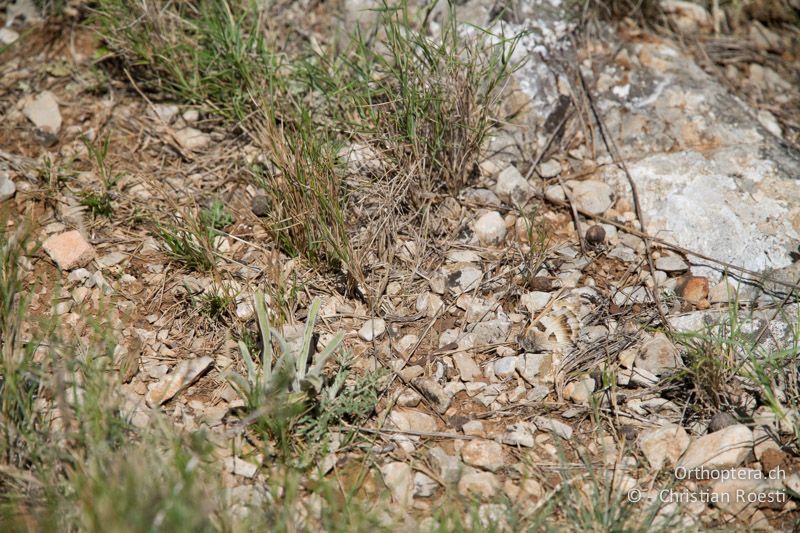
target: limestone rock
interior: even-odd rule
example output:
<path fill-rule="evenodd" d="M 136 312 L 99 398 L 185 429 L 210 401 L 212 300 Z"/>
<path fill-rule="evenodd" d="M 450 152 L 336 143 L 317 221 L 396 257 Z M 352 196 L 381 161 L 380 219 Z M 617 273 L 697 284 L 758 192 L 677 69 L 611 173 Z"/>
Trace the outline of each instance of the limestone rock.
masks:
<path fill-rule="evenodd" d="M 496 211 L 491 211 L 481 216 L 475 223 L 474 229 L 477 237 L 481 244 L 488 246 L 493 246 L 501 244 L 505 238 L 507 230 L 503 217 Z"/>
<path fill-rule="evenodd" d="M 704 436 L 692 442 L 678 463 L 677 467 L 689 470 L 700 467 L 715 469 L 739 466 L 753 449 L 753 432 L 746 426 L 738 424 Z"/>
<path fill-rule="evenodd" d="M 49 91 L 43 91 L 33 98 L 27 101 L 23 107 L 23 113 L 38 129 L 54 135 L 58 133 L 62 124 L 62 118 L 60 113 L 59 106 L 53 93 Z"/>
<path fill-rule="evenodd" d="M 612 206 L 614 195 L 612 188 L 607 184 L 603 182 L 595 180 L 587 180 L 585 181 L 572 181 L 568 183 L 572 189 L 572 197 L 578 209 L 587 213 L 598 215 L 603 213 Z"/>
<path fill-rule="evenodd" d="M 91 244 L 87 242 L 79 231 L 75 230 L 51 236 L 43 244 L 43 249 L 58 266 L 62 270 L 71 270 L 75 268 L 86 266 L 95 256 L 95 251 Z"/>
<path fill-rule="evenodd" d="M 181 361 L 174 367 L 171 373 L 167 375 L 159 382 L 150 388 L 146 396 L 147 406 L 154 407 L 164 404 L 181 391 L 188 387 L 193 383 L 210 367 L 213 362 L 213 358 L 206 356 Z"/>
<path fill-rule="evenodd" d="M 639 438 L 639 446 L 642 452 L 645 456 L 653 471 L 659 471 L 666 466 L 674 466 L 689 445 L 691 440 L 683 427 L 675 425 L 665 425 L 663 427 L 647 431 L 642 433 Z"/>
<path fill-rule="evenodd" d="M 386 325 L 384 320 L 379 318 L 374 318 L 366 321 L 358 332 L 359 337 L 368 342 L 370 342 L 379 338 L 386 332 Z"/>
<path fill-rule="evenodd" d="M 499 443 L 490 440 L 476 439 L 468 442 L 464 445 L 461 451 L 462 460 L 468 465 L 493 472 L 497 471 L 505 465 L 502 447 Z"/>

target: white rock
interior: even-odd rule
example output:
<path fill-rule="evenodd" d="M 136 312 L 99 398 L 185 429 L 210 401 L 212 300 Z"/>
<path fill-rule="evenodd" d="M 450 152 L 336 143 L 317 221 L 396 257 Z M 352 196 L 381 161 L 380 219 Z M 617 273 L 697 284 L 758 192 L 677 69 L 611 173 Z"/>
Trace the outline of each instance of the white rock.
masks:
<path fill-rule="evenodd" d="M 516 355 L 511 357 L 504 357 L 499 359 L 494 362 L 494 372 L 497 377 L 502 380 L 505 380 L 513 376 L 516 373 L 517 359 Z"/>
<path fill-rule="evenodd" d="M 455 296 L 463 292 L 471 291 L 477 288 L 482 276 L 482 271 L 472 263 L 456 263 L 443 267 L 441 273 L 443 275 L 442 284 L 444 288 L 445 284 Z M 440 294 L 444 292 L 443 288 Z"/>
<path fill-rule="evenodd" d="M 778 138 L 783 138 L 783 131 L 778 121 L 774 115 L 767 110 L 758 110 L 757 117 L 758 121 L 765 129 Z"/>
<path fill-rule="evenodd" d="M 380 468 L 384 482 L 390 491 L 393 502 L 403 507 L 407 507 L 412 503 L 414 490 L 413 471 L 410 465 L 402 462 L 392 462 L 384 465 Z"/>
<path fill-rule="evenodd" d="M 430 378 L 418 378 L 412 382 L 418 390 L 422 394 L 430 401 L 432 406 L 437 412 L 441 414 L 445 412 L 449 406 L 452 398 L 438 382 Z"/>
<path fill-rule="evenodd" d="M 408 357 L 412 348 L 416 345 L 419 340 L 419 336 L 412 334 L 407 334 L 400 338 L 401 339 L 397 342 L 396 349 L 399 353 L 405 357 Z"/>
<path fill-rule="evenodd" d="M 644 343 L 636 357 L 634 364 L 636 368 L 644 369 L 657 376 L 665 374 L 683 365 L 679 352 L 669 339 L 662 333 L 657 333 L 654 337 Z"/>
<path fill-rule="evenodd" d="M 161 381 L 153 386 L 148 392 L 146 396 L 146 401 L 149 407 L 153 407 L 161 405 L 192 384 L 210 367 L 213 362 L 213 358 L 206 356 L 180 361 L 174 368 L 172 372 L 164 377 Z"/>
<path fill-rule="evenodd" d="M 467 442 L 461 450 L 461 457 L 465 464 L 493 472 L 497 471 L 505 465 L 503 454 L 502 445 L 494 441 L 481 439 L 476 439 Z"/>
<path fill-rule="evenodd" d="M 16 187 L 15 183 L 11 180 L 7 173 L 0 171 L 0 202 L 5 201 L 13 197 L 16 191 Z"/>
<path fill-rule="evenodd" d="M 561 164 L 557 161 L 553 159 L 552 159 L 540 164 L 538 169 L 540 174 L 543 178 L 547 179 L 555 177 L 559 175 L 561 171 Z"/>
<path fill-rule="evenodd" d="M 474 228 L 476 236 L 483 245 L 492 246 L 501 244 L 505 238 L 507 230 L 503 217 L 496 211 L 492 211 L 481 216 L 475 223 Z"/>
<path fill-rule="evenodd" d="M 77 268 L 71 272 L 67 277 L 68 281 L 81 283 L 85 281 L 91 277 L 91 272 L 84 268 Z"/>
<path fill-rule="evenodd" d="M 236 307 L 236 315 L 238 319 L 244 320 L 248 320 L 254 316 L 255 312 L 254 304 L 249 299 L 239 302 Z"/>
<path fill-rule="evenodd" d="M 53 315 L 58 316 L 63 315 L 67 313 L 71 310 L 73 304 L 73 300 L 65 300 L 55 304 L 53 308 Z"/>
<path fill-rule="evenodd" d="M 681 257 L 674 255 L 666 255 L 655 260 L 655 265 L 656 269 L 666 272 L 681 272 L 687 270 L 689 266 Z"/>
<path fill-rule="evenodd" d="M 199 111 L 196 109 L 188 109 L 182 113 L 182 117 L 185 122 L 190 124 L 196 122 L 200 117 Z"/>
<path fill-rule="evenodd" d="M 564 398 L 583 405 L 588 405 L 590 399 L 595 388 L 595 381 L 591 378 L 584 378 L 583 380 L 570 382 L 564 387 L 563 394 Z"/>
<path fill-rule="evenodd" d="M 155 104 L 153 107 L 153 111 L 155 112 L 156 116 L 166 123 L 170 123 L 175 116 L 179 113 L 179 107 L 174 104 Z"/>
<path fill-rule="evenodd" d="M 739 466 L 753 449 L 753 433 L 746 425 L 737 424 L 722 429 L 718 431 L 704 436 L 692 442 L 679 461 L 677 467 L 689 470 L 701 467 L 708 469 L 718 469 Z"/>
<path fill-rule="evenodd" d="M 422 398 L 420 394 L 413 389 L 407 388 L 400 393 L 397 398 L 397 405 L 403 407 L 416 407 L 421 402 Z"/>
<path fill-rule="evenodd" d="M 465 316 L 465 320 L 469 323 L 474 323 L 492 317 L 491 311 L 496 305 L 493 301 L 478 297 L 468 293 L 464 293 L 457 298 L 456 306 L 466 311 Z"/>
<path fill-rule="evenodd" d="M 423 432 L 430 433 L 436 431 L 436 419 L 432 416 L 417 410 L 401 408 L 396 408 L 391 411 L 389 415 L 389 419 L 394 425 L 398 429 L 402 431 L 415 432 Z"/>
<path fill-rule="evenodd" d="M 727 303 L 735 297 L 737 293 L 736 288 L 726 280 L 723 279 L 709 290 L 708 297 L 708 301 L 711 303 Z"/>
<path fill-rule="evenodd" d="M 535 416 L 533 420 L 538 429 L 552 433 L 562 438 L 567 440 L 571 439 L 573 431 L 570 426 L 558 420 L 541 416 Z"/>
<path fill-rule="evenodd" d="M 618 245 L 608 252 L 609 257 L 618 259 L 624 262 L 637 262 L 639 258 L 633 249 L 623 245 Z"/>
<path fill-rule="evenodd" d="M 501 438 L 503 443 L 512 446 L 533 447 L 535 443 L 534 436 L 537 428 L 536 425 L 530 422 L 517 422 L 519 423 L 509 425 L 506 429 Z"/>
<path fill-rule="evenodd" d="M 28 100 L 23 107 L 23 114 L 38 128 L 43 131 L 53 134 L 58 134 L 62 124 L 62 119 L 56 99 L 52 92 L 48 91 L 43 91 L 34 98 Z"/>
<path fill-rule="evenodd" d="M 603 182 L 595 180 L 587 180 L 585 181 L 570 181 L 569 184 L 572 188 L 572 197 L 578 209 L 585 212 L 597 215 L 602 214 L 612 206 L 614 195 L 613 191 L 610 186 Z"/>
<path fill-rule="evenodd" d="M 707 10 L 702 6 L 690 1 L 682 0 L 661 0 L 660 7 L 681 33 L 692 34 L 702 30 L 707 30 L 711 29 L 713 23 L 713 19 Z"/>
<path fill-rule="evenodd" d="M 384 320 L 379 318 L 374 318 L 366 321 L 358 332 L 359 337 L 365 341 L 370 342 L 379 338 L 386 332 L 386 325 Z"/>
<path fill-rule="evenodd" d="M 689 445 L 691 440 L 683 427 L 675 425 L 666 425 L 662 427 L 644 432 L 639 437 L 639 446 L 653 471 L 659 471 L 666 466 L 674 466 Z"/>
<path fill-rule="evenodd" d="M 97 259 L 97 263 L 102 267 L 108 268 L 116 265 L 120 263 L 126 259 L 128 255 L 121 252 L 113 252 Z"/>
<path fill-rule="evenodd" d="M 478 497 L 488 499 L 496 496 L 501 488 L 501 484 L 497 477 L 491 472 L 485 472 L 474 471 L 463 474 L 458 482 L 458 493 L 465 497 Z"/>
<path fill-rule="evenodd" d="M 91 289 L 81 286 L 74 288 L 71 294 L 72 298 L 76 304 L 80 304 L 84 302 L 91 292 Z"/>
<path fill-rule="evenodd" d="M 461 429 L 465 435 L 475 436 L 480 437 L 485 437 L 485 432 L 483 424 L 480 420 L 471 420 L 465 423 L 464 423 Z"/>
<path fill-rule="evenodd" d="M 250 462 L 234 456 L 226 457 L 224 461 L 226 470 L 236 475 L 244 477 L 249 479 L 254 477 L 258 469 L 257 465 Z"/>
<path fill-rule="evenodd" d="M 564 190 L 561 185 L 550 185 L 545 190 L 545 198 L 550 201 L 557 202 L 565 202 L 567 198 Z"/>
<path fill-rule="evenodd" d="M 520 302 L 527 310 L 532 315 L 545 307 L 551 298 L 551 294 L 547 292 L 533 291 L 522 295 L 520 298 Z"/>
<path fill-rule="evenodd" d="M 339 150 L 339 157 L 344 159 L 347 167 L 350 172 L 356 173 L 362 171 L 379 171 L 382 167 L 382 163 L 380 157 L 373 147 L 367 145 L 363 145 L 358 143 L 354 143 Z"/>
<path fill-rule="evenodd" d="M 466 382 L 470 382 L 474 381 L 481 376 L 481 372 L 480 368 L 469 354 L 462 352 L 458 352 L 451 356 L 462 381 Z"/>
<path fill-rule="evenodd" d="M 481 188 L 474 189 L 470 188 L 462 192 L 462 196 L 464 200 L 479 206 L 485 206 L 500 207 L 502 203 L 497 195 L 490 190 Z"/>
<path fill-rule="evenodd" d="M 458 481 L 461 471 L 461 467 L 460 462 L 457 457 L 448 454 L 441 448 L 435 447 L 430 449 L 429 454 L 432 465 L 436 468 L 440 478 L 446 483 L 451 484 Z"/>
<path fill-rule="evenodd" d="M 199 130 L 191 127 L 185 127 L 175 132 L 175 139 L 184 149 L 192 151 L 201 149 L 208 145 L 211 140 L 210 136 Z"/>
<path fill-rule="evenodd" d="M 8 45 L 12 44 L 18 40 L 19 34 L 15 31 L 9 28 L 4 27 L 0 29 L 0 43 L 5 44 L 3 45 Z"/>
<path fill-rule="evenodd" d="M 437 482 L 425 474 L 420 472 L 416 472 L 413 479 L 414 487 L 414 491 L 413 493 L 414 497 L 428 497 L 433 496 L 439 486 Z"/>
<path fill-rule="evenodd" d="M 533 188 L 512 164 L 498 174 L 495 190 L 500 199 L 515 206 L 523 206 L 528 202 L 535 192 Z"/>
<path fill-rule="evenodd" d="M 552 382 L 554 377 L 553 353 L 526 353 L 518 357 L 517 362 L 517 371 L 523 379 L 532 385 L 536 385 L 542 382 Z"/>

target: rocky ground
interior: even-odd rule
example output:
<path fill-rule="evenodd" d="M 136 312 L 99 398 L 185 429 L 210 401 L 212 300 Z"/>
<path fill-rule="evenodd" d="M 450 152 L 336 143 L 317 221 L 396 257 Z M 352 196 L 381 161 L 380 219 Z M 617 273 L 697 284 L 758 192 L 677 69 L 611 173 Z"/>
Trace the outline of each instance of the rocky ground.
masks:
<path fill-rule="evenodd" d="M 164 423 L 177 435 L 205 435 L 227 504 L 241 518 L 283 503 L 285 529 L 343 528 L 325 521 L 327 506 L 355 499 L 385 529 L 551 529 L 628 530 L 672 529 L 793 530 L 800 493 L 797 287 L 800 202 L 800 5 L 790 2 L 695 3 L 666 0 L 656 4 L 658 14 L 611 18 L 590 1 L 574 13 L 557 1 L 509 2 L 506 11 L 485 0 L 459 4 L 458 20 L 508 35 L 521 34 L 511 58 L 520 62 L 501 93 L 495 127 L 466 183 L 451 192 L 433 191 L 423 218 L 373 217 L 397 191 L 384 181 L 352 207 L 350 230 L 358 269 L 326 269 L 280 247 L 270 226 L 276 207 L 251 168 L 269 154 L 250 132 L 232 129 L 208 106 L 187 103 L 139 85 L 136 73 L 108 60 L 109 49 L 87 16 L 97 6 L 76 4 L 48 21 L 10 6 L 0 38 L 0 203 L 6 215 L 4 240 L 27 225 L 33 234 L 25 253 L 9 266 L 20 274 L 26 319 L 13 338 L 4 330 L 5 373 L 19 341 L 31 344 L 44 318 L 67 340 L 85 348 L 101 324 L 115 341 L 103 374 L 113 381 L 113 396 L 133 440 Z M 351 355 L 345 389 L 364 387 L 368 410 L 295 437 L 288 461 L 274 429 L 259 433 L 248 426 L 263 415 L 230 375 L 248 373 L 241 346 L 262 355 L 254 295 L 266 292 L 268 316 L 287 346 L 273 342 L 276 352 L 309 349 L 312 356 L 339 341 Z M 368 25 L 375 15 L 357 1 L 323 7 L 311 2 L 302 29 L 317 46 L 330 46 L 329 20 Z M 48 430 L 68 434 L 82 400 L 49 392 L 43 377 L 35 405 L 47 417 Z M 382 153 L 352 142 L 338 151 L 349 184 L 361 184 L 387 164 Z M 39 341 L 31 359 L 76 395 L 91 394 L 85 377 L 63 374 L 49 344 Z M 10 466 L 0 474 L 5 487 L 27 486 Z M 32 528 L 32 503 L 8 507 Z M 315 298 L 320 302 L 312 339 L 303 339 Z M 288 464 L 303 475 L 291 490 L 282 469 Z M 434 36 L 446 11 L 438 9 L 425 21 Z M 313 487 L 323 479 L 331 483 L 333 500 L 320 497 Z M 326 383 L 346 365 L 327 362 Z M 207 243 L 189 235 L 202 221 Z M 286 214 L 293 222 L 310 214 Z"/>

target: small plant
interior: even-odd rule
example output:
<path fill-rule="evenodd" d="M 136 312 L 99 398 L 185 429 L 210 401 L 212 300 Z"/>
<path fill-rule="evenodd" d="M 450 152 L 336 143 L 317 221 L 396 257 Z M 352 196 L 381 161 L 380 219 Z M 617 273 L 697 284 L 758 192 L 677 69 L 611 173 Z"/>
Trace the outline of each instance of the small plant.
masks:
<path fill-rule="evenodd" d="M 87 207 L 92 217 L 102 216 L 109 217 L 113 212 L 112 201 L 112 197 L 107 191 L 101 194 L 90 191 L 81 193 L 81 205 Z"/>
<path fill-rule="evenodd" d="M 208 238 L 207 233 L 190 231 L 191 229 L 174 224 L 169 226 L 159 226 L 158 234 L 164 243 L 168 255 L 184 264 L 189 270 L 206 271 L 212 270 L 215 264 L 213 241 Z"/>
<path fill-rule="evenodd" d="M 210 232 L 214 230 L 221 230 L 228 226 L 234 222 L 233 216 L 225 210 L 224 204 L 218 199 L 214 199 L 208 207 L 201 210 L 200 213 L 200 223 L 207 227 Z"/>
<path fill-rule="evenodd" d="M 420 10 L 420 19 L 414 17 L 406 1 L 391 3 L 385 0 L 376 10 L 379 16 L 380 46 L 376 46 L 372 38 L 357 32 L 347 53 L 318 57 L 304 66 L 309 85 L 321 88 L 328 105 L 327 111 L 348 131 L 354 132 L 351 140 L 374 147 L 393 169 L 387 169 L 387 177 L 397 181 L 412 168 L 411 185 L 404 191 L 407 197 L 397 199 L 415 204 L 422 201 L 426 194 L 439 191 L 454 192 L 460 190 L 473 170 L 487 138 L 496 124 L 495 117 L 499 96 L 508 77 L 518 66 L 511 59 L 519 37 L 509 38 L 476 28 L 468 30 L 460 25 L 451 6 L 438 34 L 431 36 L 424 25 L 428 11 Z"/>
<path fill-rule="evenodd" d="M 342 348 L 343 332 L 338 332 L 322 351 L 309 360 L 314 350 L 312 345 L 313 331 L 321 300 L 315 298 L 309 308 L 301 345 L 297 351 L 293 351 L 285 339 L 270 327 L 263 292 L 255 293 L 255 307 L 262 348 L 260 369 L 244 339 L 238 343 L 246 371 L 245 376 L 233 371 L 226 377 L 246 403 L 248 413 L 244 420 L 255 425 L 277 441 L 284 454 L 288 455 L 293 435 L 312 435 L 323 440 L 329 426 L 348 416 L 362 417 L 372 412 L 377 398 L 374 387 L 374 380 L 358 381 L 356 386 L 348 389 L 345 384 L 349 374 L 349 365 L 343 364 L 331 383 L 326 382 L 323 370 L 330 357 Z M 280 354 L 276 357 L 273 351 L 273 340 L 278 344 Z M 347 356 L 342 356 L 339 362 L 346 361 Z"/>
<path fill-rule="evenodd" d="M 525 260 L 523 268 L 526 284 L 531 282 L 546 260 L 550 239 L 543 227 L 542 223 L 538 216 L 537 208 L 532 208 L 526 212 L 520 210 L 520 217 L 523 221 L 525 228 L 525 232 L 528 248 L 525 254 Z"/>
<path fill-rule="evenodd" d="M 113 212 L 113 208 L 112 204 L 113 196 L 111 191 L 121 178 L 123 174 L 112 172 L 108 164 L 107 160 L 110 144 L 110 137 L 107 136 L 101 143 L 97 144 L 93 143 L 86 137 L 82 135 L 81 140 L 86 148 L 101 181 L 102 185 L 102 192 L 86 191 L 81 194 L 81 204 L 87 207 L 93 217 L 102 216 L 109 217 Z"/>
<path fill-rule="evenodd" d="M 233 302 L 233 297 L 218 293 L 207 293 L 200 296 L 196 302 L 199 313 L 204 316 L 212 320 L 220 320 L 229 312 L 231 303 Z"/>

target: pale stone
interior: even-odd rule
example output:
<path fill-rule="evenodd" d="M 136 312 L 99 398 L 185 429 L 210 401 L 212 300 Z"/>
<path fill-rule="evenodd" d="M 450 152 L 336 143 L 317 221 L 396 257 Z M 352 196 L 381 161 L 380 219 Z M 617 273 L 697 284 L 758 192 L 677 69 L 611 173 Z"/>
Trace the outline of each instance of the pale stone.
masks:
<path fill-rule="evenodd" d="M 161 381 L 153 386 L 148 392 L 146 396 L 146 401 L 149 407 L 153 407 L 164 404 L 181 391 L 188 387 L 193 383 L 211 366 L 213 359 L 207 356 L 181 361 L 174 367 L 172 372 L 164 377 Z"/>
<path fill-rule="evenodd" d="M 413 471 L 410 465 L 402 462 L 392 462 L 384 465 L 380 468 L 384 482 L 390 491 L 393 502 L 403 507 L 407 507 L 412 503 L 414 490 Z"/>
<path fill-rule="evenodd" d="M 368 342 L 370 342 L 379 338 L 386 332 L 386 325 L 384 320 L 379 318 L 374 318 L 366 321 L 358 332 L 359 337 Z"/>
<path fill-rule="evenodd" d="M 673 425 L 667 425 L 660 428 L 647 431 L 642 433 L 639 438 L 639 446 L 645 456 L 653 471 L 659 471 L 665 466 L 674 466 L 689 445 L 691 440 L 687 433 L 681 426 Z"/>
<path fill-rule="evenodd" d="M 184 149 L 192 151 L 201 149 L 207 146 L 211 140 L 210 136 L 197 129 L 190 127 L 185 127 L 175 132 L 175 137 L 177 141 Z"/>
<path fill-rule="evenodd" d="M 475 222 L 474 229 L 477 237 L 481 244 L 488 246 L 493 246 L 501 244 L 505 238 L 507 230 L 503 217 L 496 210 L 483 215 Z"/>
<path fill-rule="evenodd" d="M 43 248 L 45 251 L 58 266 L 62 270 L 70 270 L 87 265 L 95 256 L 95 251 L 91 244 L 86 241 L 79 231 L 74 230 L 49 237 L 43 244 Z"/>
<path fill-rule="evenodd" d="M 704 436 L 692 442 L 679 461 L 677 467 L 689 470 L 700 467 L 711 469 L 715 469 L 739 466 L 753 449 L 753 432 L 746 426 L 738 424 Z"/>
<path fill-rule="evenodd" d="M 527 422 L 517 422 L 519 423 L 509 425 L 502 436 L 502 443 L 513 446 L 533 447 L 535 443 L 534 436 L 537 428 L 533 423 Z"/>
<path fill-rule="evenodd" d="M 501 445 L 494 441 L 479 439 L 469 441 L 465 444 L 461 451 L 462 460 L 468 465 L 490 471 L 495 472 L 505 465 Z"/>
<path fill-rule="evenodd" d="M 514 206 L 522 206 L 526 204 L 534 194 L 534 189 L 524 178 L 514 166 L 510 165 L 497 175 L 497 183 L 495 187 L 495 191 L 502 200 Z"/>
<path fill-rule="evenodd" d="M 43 131 L 53 134 L 57 134 L 61 128 L 62 122 L 62 118 L 59 110 L 59 106 L 53 93 L 49 91 L 43 91 L 34 98 L 28 100 L 23 107 L 23 114 L 38 128 Z"/>

